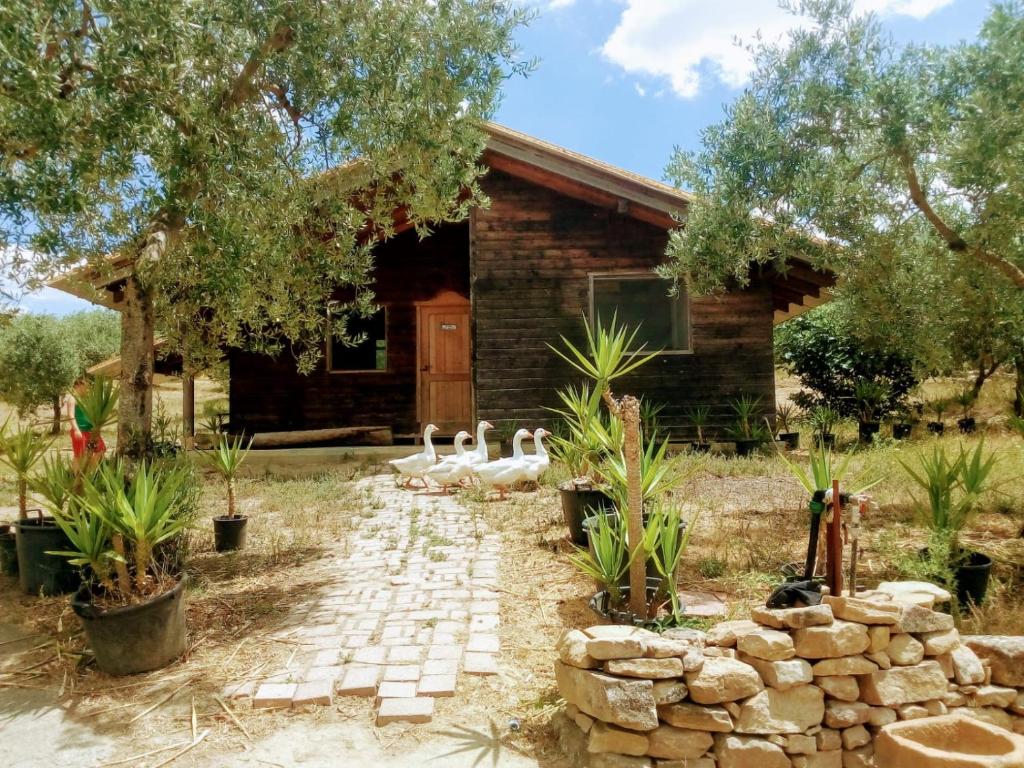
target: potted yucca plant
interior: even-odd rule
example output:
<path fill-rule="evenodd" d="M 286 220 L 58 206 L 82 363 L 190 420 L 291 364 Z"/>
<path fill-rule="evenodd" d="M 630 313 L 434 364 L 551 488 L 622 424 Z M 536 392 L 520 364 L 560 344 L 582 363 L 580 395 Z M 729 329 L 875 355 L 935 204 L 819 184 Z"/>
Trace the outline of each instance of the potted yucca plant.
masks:
<path fill-rule="evenodd" d="M 244 547 L 246 536 L 247 516 L 237 514 L 236 503 L 236 480 L 237 474 L 251 447 L 252 439 L 243 445 L 244 437 L 240 435 L 232 438 L 225 434 L 220 434 L 216 447 L 200 454 L 209 465 L 224 478 L 227 486 L 227 515 L 213 517 L 215 544 L 215 550 L 219 552 L 236 550 Z"/>
<path fill-rule="evenodd" d="M 836 439 L 835 430 L 842 418 L 838 411 L 828 406 L 820 405 L 813 408 L 806 417 L 816 443 L 821 443 L 830 448 L 835 446 Z"/>
<path fill-rule="evenodd" d="M 731 401 L 731 406 L 736 416 L 736 420 L 732 432 L 736 449 L 736 454 L 740 456 L 748 456 L 771 437 L 764 425 L 760 423 L 759 417 L 761 406 L 761 396 L 742 395 Z"/>
<path fill-rule="evenodd" d="M 776 421 L 777 439 L 785 444 L 787 450 L 798 450 L 800 441 L 800 432 L 794 429 L 799 418 L 798 410 L 791 402 L 777 403 L 776 410 Z"/>
<path fill-rule="evenodd" d="M 934 419 L 928 422 L 926 426 L 929 432 L 936 435 L 941 435 L 944 433 L 945 425 L 943 417 L 948 408 L 948 400 L 944 398 L 937 398 L 927 402 L 927 407 L 934 415 Z"/>
<path fill-rule="evenodd" d="M 954 399 L 961 409 L 961 416 L 957 421 L 958 428 L 961 434 L 971 434 L 975 432 L 977 424 L 973 414 L 973 410 L 976 403 L 977 397 L 973 389 L 967 388 L 957 394 Z"/>
<path fill-rule="evenodd" d="M 100 670 L 113 675 L 132 674 L 161 668 L 180 656 L 187 648 L 184 605 L 186 577 L 178 566 L 176 542 L 188 527 L 192 518 L 184 503 L 189 475 L 185 466 L 159 469 L 145 461 L 139 463 L 131 476 L 121 461 L 104 461 L 89 475 L 82 475 L 63 508 L 51 507 L 54 517 L 71 543 L 57 553 L 85 570 L 89 578 L 72 598 L 72 607 L 81 622 Z"/>
<path fill-rule="evenodd" d="M 881 427 L 880 419 L 889 396 L 889 389 L 881 383 L 869 380 L 862 380 L 855 385 L 854 394 L 858 416 L 858 439 L 863 444 L 870 444 Z"/>
<path fill-rule="evenodd" d="M 687 417 L 694 429 L 696 436 L 696 441 L 691 443 L 691 449 L 697 453 L 706 453 L 710 451 L 710 443 L 707 439 L 704 431 L 710 416 L 710 408 L 706 406 L 695 406 L 687 409 Z"/>

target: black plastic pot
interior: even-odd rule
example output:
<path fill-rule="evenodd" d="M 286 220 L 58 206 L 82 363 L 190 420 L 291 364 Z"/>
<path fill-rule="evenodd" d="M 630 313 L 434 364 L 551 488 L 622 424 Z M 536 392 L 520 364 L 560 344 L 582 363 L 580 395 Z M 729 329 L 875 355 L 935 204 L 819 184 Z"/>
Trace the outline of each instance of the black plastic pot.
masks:
<path fill-rule="evenodd" d="M 614 608 L 609 605 L 609 594 L 605 591 L 598 591 L 589 602 L 589 607 L 600 617 L 614 624 L 641 626 L 651 621 L 647 616 L 638 616 L 623 608 Z M 649 605 L 656 597 L 660 580 L 648 578 L 646 586 L 647 602 Z M 630 589 L 627 585 L 621 589 L 622 599 L 622 606 L 628 606 Z"/>
<path fill-rule="evenodd" d="M 582 546 L 587 545 L 588 539 L 584 525 L 585 519 L 596 512 L 609 510 L 613 509 L 611 499 L 601 490 L 589 488 L 577 489 L 574 483 L 570 482 L 559 487 L 564 520 L 569 532 L 570 538 L 573 543 Z"/>
<path fill-rule="evenodd" d="M 691 442 L 690 445 L 690 449 L 693 453 L 704 454 L 710 452 L 711 447 L 711 443 Z"/>
<path fill-rule="evenodd" d="M 821 444 L 829 448 L 835 448 L 836 436 L 832 433 L 822 433 L 815 436 L 818 444 Z"/>
<path fill-rule="evenodd" d="M 785 444 L 788 450 L 795 450 L 799 448 L 800 440 L 800 432 L 786 432 L 784 433 L 779 433 L 777 438 Z"/>
<path fill-rule="evenodd" d="M 943 422 L 928 422 L 926 426 L 927 426 L 928 431 L 934 434 L 939 435 L 943 434 L 945 426 Z"/>
<path fill-rule="evenodd" d="M 859 422 L 858 429 L 858 434 L 860 442 L 864 444 L 870 444 L 873 440 L 875 435 L 879 433 L 881 424 L 876 421 L 870 421 L 868 422 Z"/>
<path fill-rule="evenodd" d="M 958 602 L 962 607 L 970 604 L 980 606 L 984 600 L 986 593 L 992 565 L 992 559 L 980 552 L 971 552 L 967 554 L 965 563 L 956 568 L 954 576 Z"/>
<path fill-rule="evenodd" d="M 5 523 L 0 526 L 0 575 L 12 576 L 16 577 L 18 574 L 18 567 L 16 537 L 14 530 L 9 524 Z"/>
<path fill-rule="evenodd" d="M 213 518 L 215 547 L 216 552 L 234 551 L 244 547 L 246 540 L 246 531 L 248 516 L 239 515 L 234 517 L 218 516 Z"/>
<path fill-rule="evenodd" d="M 17 521 L 16 526 L 16 546 L 20 586 L 26 594 L 50 596 L 74 591 L 81 583 L 80 573 L 65 557 L 47 553 L 53 551 L 66 551 L 73 548 L 65 533 L 51 520 L 44 517 Z"/>
<path fill-rule="evenodd" d="M 894 439 L 901 440 L 910 438 L 912 431 L 912 425 L 908 423 L 894 423 L 892 426 L 892 435 Z"/>
<path fill-rule="evenodd" d="M 958 420 L 957 423 L 959 430 L 963 434 L 971 434 L 975 432 L 976 428 L 976 420 L 972 417 L 967 417 Z"/>
<path fill-rule="evenodd" d="M 74 596 L 71 603 L 83 626 L 89 646 L 95 655 L 99 669 L 110 675 L 127 675 L 159 669 L 179 658 L 186 651 L 185 590 L 187 577 L 183 577 L 173 589 L 143 603 L 106 610 L 99 609 L 92 603 L 92 594 L 87 586 L 83 586 Z"/>
<path fill-rule="evenodd" d="M 758 447 L 762 441 L 755 439 L 735 439 L 736 456 L 750 456 Z"/>

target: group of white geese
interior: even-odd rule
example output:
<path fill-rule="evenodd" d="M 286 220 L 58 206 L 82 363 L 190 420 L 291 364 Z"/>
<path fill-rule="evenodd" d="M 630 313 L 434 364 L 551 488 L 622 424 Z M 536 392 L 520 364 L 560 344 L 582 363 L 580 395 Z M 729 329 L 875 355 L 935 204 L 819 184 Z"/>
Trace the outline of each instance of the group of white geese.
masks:
<path fill-rule="evenodd" d="M 431 437 L 438 428 L 432 424 L 427 425 L 423 434 L 424 451 L 389 462 L 404 479 L 404 487 L 410 487 L 414 479 L 420 481 L 426 489 L 430 481 L 436 482 L 446 494 L 452 486 L 469 484 L 475 476 L 482 488 L 497 490 L 502 500 L 511 486 L 522 481 L 537 481 L 551 464 L 542 440 L 551 433 L 541 427 L 535 430 L 520 429 L 513 435 L 513 456 L 490 461 L 484 433 L 494 425 L 482 420 L 477 426 L 474 450 L 466 450 L 464 444 L 471 436 L 466 430 L 460 431 L 454 437 L 454 454 L 438 457 Z M 535 454 L 525 454 L 521 442 L 529 438 L 534 440 Z"/>

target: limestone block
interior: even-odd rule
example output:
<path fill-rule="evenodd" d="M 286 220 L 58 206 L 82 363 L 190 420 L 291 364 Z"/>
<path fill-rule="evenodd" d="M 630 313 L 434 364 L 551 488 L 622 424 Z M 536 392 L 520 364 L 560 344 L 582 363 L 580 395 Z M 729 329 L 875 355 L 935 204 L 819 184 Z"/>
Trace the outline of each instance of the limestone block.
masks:
<path fill-rule="evenodd" d="M 889 670 L 882 670 L 860 677 L 861 700 L 871 705 L 894 706 L 940 698 L 947 692 L 947 681 L 939 664 L 933 661 L 926 661 L 914 667 L 895 667 Z"/>
<path fill-rule="evenodd" d="M 763 607 L 754 608 L 751 612 L 751 618 L 760 624 L 777 629 L 798 629 L 812 626 L 827 625 L 833 623 L 833 614 L 831 608 L 823 603 L 815 606 L 800 607 L 783 609 L 771 609 Z"/>
<path fill-rule="evenodd" d="M 870 706 L 862 701 L 852 702 L 844 702 L 836 700 L 829 700 L 825 704 L 824 724 L 830 728 L 843 729 L 867 722 L 870 714 Z"/>
<path fill-rule="evenodd" d="M 823 603 L 829 605 L 835 618 L 867 625 L 891 625 L 896 624 L 900 616 L 902 608 L 890 602 L 852 597 L 826 595 L 822 599 Z"/>
<path fill-rule="evenodd" d="M 576 705 L 585 713 L 599 720 L 634 730 L 645 731 L 652 730 L 658 726 L 657 710 L 653 695 L 653 683 L 649 680 L 615 678 L 601 673 L 583 670 L 556 661 L 555 666 L 556 684 L 561 695 L 567 702 Z"/>
<path fill-rule="evenodd" d="M 714 738 L 714 749 L 719 768 L 792 768 L 790 760 L 781 747 L 759 737 L 730 734 L 717 734 Z"/>
<path fill-rule="evenodd" d="M 925 656 L 938 656 L 944 654 L 949 653 L 961 643 L 959 632 L 955 628 L 953 629 L 923 633 L 918 635 L 918 639 L 922 642 Z"/>
<path fill-rule="evenodd" d="M 879 665 L 861 655 L 855 655 L 819 660 L 812 667 L 813 673 L 818 676 L 857 675 L 868 674 L 877 670 Z"/>
<path fill-rule="evenodd" d="M 792 658 L 795 654 L 793 639 L 786 633 L 771 629 L 760 629 L 756 631 L 747 633 L 737 636 L 736 646 L 739 653 L 768 661 L 778 661 Z"/>
<path fill-rule="evenodd" d="M 885 652 L 894 665 L 905 666 L 911 666 L 920 663 L 924 657 L 924 645 L 911 635 L 900 633 L 892 636 L 889 644 L 886 648 Z"/>
<path fill-rule="evenodd" d="M 718 706 L 703 706 L 687 702 L 680 702 L 675 704 L 658 707 L 658 715 L 664 722 L 678 727 L 711 732 L 731 732 L 733 728 L 732 717 L 725 708 Z"/>
<path fill-rule="evenodd" d="M 670 725 L 663 725 L 648 734 L 648 745 L 647 754 L 652 757 L 676 760 L 686 760 L 698 758 L 705 754 L 713 743 L 713 738 L 710 733 L 702 731 L 678 728 Z"/>
<path fill-rule="evenodd" d="M 686 682 L 691 700 L 700 704 L 714 704 L 735 701 L 749 697 L 761 691 L 764 687 L 760 677 L 754 668 L 737 660 L 726 658 L 707 658 L 701 669 L 696 672 L 686 673 Z"/>
<path fill-rule="evenodd" d="M 604 753 L 608 752 L 627 755 L 642 756 L 647 752 L 649 739 L 647 734 L 624 729 L 596 720 L 590 730 L 587 746 L 588 753 Z"/>
<path fill-rule="evenodd" d="M 985 671 L 979 658 L 971 647 L 967 645 L 960 645 L 950 653 L 954 671 L 954 677 L 957 683 L 962 686 L 983 683 L 985 679 Z"/>
<path fill-rule="evenodd" d="M 577 668 L 588 669 L 597 668 L 601 663 L 587 653 L 587 644 L 590 640 L 582 631 L 575 629 L 568 629 L 563 632 L 556 645 L 556 650 L 560 659 L 563 663 Z"/>
<path fill-rule="evenodd" d="M 1024 687 L 1024 636 L 987 636 L 975 635 L 962 638 L 962 642 L 971 648 L 979 657 L 988 660 L 992 673 L 991 681 L 996 684 L 1017 687 Z"/>
<path fill-rule="evenodd" d="M 954 628 L 953 617 L 948 614 L 937 612 L 925 607 L 916 605 L 904 605 L 900 618 L 892 630 L 899 633 L 927 633 L 948 630 Z"/>
<path fill-rule="evenodd" d="M 821 723 L 824 715 L 824 692 L 816 686 L 806 685 L 786 690 L 768 688 L 743 702 L 734 728 L 737 733 L 758 734 L 796 734 Z"/>
<path fill-rule="evenodd" d="M 727 647 L 735 647 L 738 635 L 761 630 L 761 626 L 754 621 L 746 620 L 723 621 L 710 629 L 706 635 L 706 644 L 710 646 Z"/>
<path fill-rule="evenodd" d="M 641 658 L 609 660 L 604 665 L 605 671 L 612 674 L 630 677 L 652 679 L 665 679 L 681 677 L 684 673 L 683 661 L 677 657 L 669 658 Z"/>
<path fill-rule="evenodd" d="M 757 671 L 764 683 L 768 686 L 782 690 L 809 683 L 813 677 L 810 664 L 806 660 L 796 658 L 779 661 L 766 661 L 740 653 L 740 661 L 751 666 Z"/>
<path fill-rule="evenodd" d="M 811 627 L 793 631 L 793 638 L 796 654 L 802 658 L 813 659 L 832 658 L 859 654 L 866 650 L 869 644 L 866 625 L 837 620 L 832 625 Z"/>
<path fill-rule="evenodd" d="M 845 701 L 856 701 L 859 697 L 859 686 L 855 677 L 851 675 L 839 675 L 837 676 L 822 676 L 814 678 L 814 684 L 822 688 L 827 695 L 833 698 Z"/>

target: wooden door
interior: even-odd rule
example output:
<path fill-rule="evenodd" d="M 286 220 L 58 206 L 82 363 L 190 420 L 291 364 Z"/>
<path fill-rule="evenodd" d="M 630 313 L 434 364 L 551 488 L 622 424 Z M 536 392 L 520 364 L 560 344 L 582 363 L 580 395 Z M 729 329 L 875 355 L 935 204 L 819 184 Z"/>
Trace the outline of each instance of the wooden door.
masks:
<path fill-rule="evenodd" d="M 431 422 L 444 434 L 452 434 L 461 429 L 472 431 L 473 404 L 472 399 L 471 365 L 470 305 L 468 300 L 454 293 L 447 293 L 417 306 L 418 360 L 418 396 L 420 428 Z"/>

